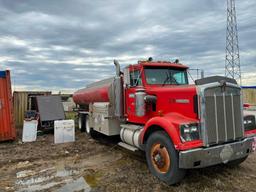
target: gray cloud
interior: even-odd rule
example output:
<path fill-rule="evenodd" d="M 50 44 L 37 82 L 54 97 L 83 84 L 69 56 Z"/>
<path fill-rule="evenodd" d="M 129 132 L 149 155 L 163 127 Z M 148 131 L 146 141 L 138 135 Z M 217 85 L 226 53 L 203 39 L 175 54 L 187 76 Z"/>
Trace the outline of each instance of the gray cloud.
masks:
<path fill-rule="evenodd" d="M 191 67 L 204 69 L 207 75 L 219 74 L 223 75 L 224 71 L 226 16 L 226 2 L 217 0 L 186 0 L 180 1 L 176 0 L 170 1 L 166 0 L 159 2 L 150 0 L 134 1 L 124 1 L 112 0 L 104 1 L 98 0 L 92 1 L 74 0 L 76 1 L 64 0 L 60 1 L 54 0 L 35 1 L 31 0 L 0 0 L 0 62 L 2 67 L 11 69 L 16 89 L 32 89 L 75 90 L 89 83 L 114 74 L 114 68 L 112 62 L 114 58 L 119 59 L 123 66 L 151 56 L 157 59 L 172 59 L 179 58 L 184 63 Z M 248 0 L 237 1 L 237 9 L 239 29 L 239 37 L 241 52 L 241 61 L 244 80 L 244 84 L 255 85 L 256 77 L 252 72 L 256 70 L 256 43 L 255 39 L 256 29 L 256 16 L 254 12 L 256 6 L 256 2 Z"/>

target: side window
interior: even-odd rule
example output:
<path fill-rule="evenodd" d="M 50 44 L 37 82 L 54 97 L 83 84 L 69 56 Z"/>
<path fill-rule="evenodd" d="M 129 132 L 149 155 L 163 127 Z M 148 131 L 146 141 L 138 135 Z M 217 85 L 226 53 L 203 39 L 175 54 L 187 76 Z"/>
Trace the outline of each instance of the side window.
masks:
<path fill-rule="evenodd" d="M 138 86 L 142 85 L 141 75 L 139 70 L 131 72 L 130 73 L 130 83 L 131 87 Z"/>
<path fill-rule="evenodd" d="M 186 81 L 185 73 L 183 72 L 174 72 L 173 77 L 175 78 L 176 82 L 177 83 L 182 85 L 187 84 Z"/>

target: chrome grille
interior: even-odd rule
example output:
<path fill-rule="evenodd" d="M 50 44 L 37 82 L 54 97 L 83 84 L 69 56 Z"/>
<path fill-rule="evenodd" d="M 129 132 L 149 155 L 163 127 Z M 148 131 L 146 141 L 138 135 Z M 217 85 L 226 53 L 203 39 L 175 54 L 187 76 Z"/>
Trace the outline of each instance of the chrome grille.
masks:
<path fill-rule="evenodd" d="M 236 140 L 243 137 L 244 133 L 243 128 L 243 124 L 241 102 L 241 97 L 240 88 L 236 87 L 228 87 L 222 88 L 224 87 L 213 87 L 205 88 L 202 96 L 203 96 L 202 108 L 204 109 L 204 116 L 202 125 L 204 125 L 204 132 L 203 136 L 204 144 L 208 146 L 208 145 L 212 145 L 220 143 L 223 143 L 231 141 Z"/>

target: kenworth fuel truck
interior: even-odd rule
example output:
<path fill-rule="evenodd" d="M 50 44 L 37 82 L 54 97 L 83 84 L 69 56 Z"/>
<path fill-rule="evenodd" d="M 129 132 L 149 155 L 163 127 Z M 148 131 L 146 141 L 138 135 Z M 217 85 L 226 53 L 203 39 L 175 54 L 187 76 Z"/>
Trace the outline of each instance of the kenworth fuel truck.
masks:
<path fill-rule="evenodd" d="M 194 85 L 189 85 L 188 76 L 188 67 L 178 62 L 156 61 L 150 60 L 146 61 L 140 61 L 136 64 L 127 66 L 121 73 L 119 63 L 115 59 L 116 75 L 112 78 L 106 79 L 89 85 L 85 88 L 74 93 L 73 98 L 74 102 L 79 106 L 79 124 L 80 128 L 85 129 L 86 133 L 98 132 L 109 136 L 120 135 L 121 141 L 119 145 L 125 148 L 133 151 L 140 150 L 145 151 L 148 167 L 151 173 L 163 181 L 170 185 L 174 184 L 182 180 L 187 169 L 207 167 L 218 164 L 228 164 L 237 165 L 245 160 L 253 149 L 256 124 L 255 123 L 255 116 L 250 116 L 251 121 L 250 130 L 245 129 L 243 115 L 243 105 L 241 97 L 241 89 L 234 79 L 218 76 L 209 77 L 196 80 Z M 249 130 L 250 136 L 246 135 Z"/>

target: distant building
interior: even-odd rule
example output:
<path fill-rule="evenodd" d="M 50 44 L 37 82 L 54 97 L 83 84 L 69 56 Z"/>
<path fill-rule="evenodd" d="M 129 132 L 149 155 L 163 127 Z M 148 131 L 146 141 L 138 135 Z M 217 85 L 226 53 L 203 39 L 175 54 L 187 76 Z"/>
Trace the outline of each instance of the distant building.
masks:
<path fill-rule="evenodd" d="M 252 105 L 256 105 L 256 86 L 242 86 L 243 98 L 244 103 L 248 103 Z"/>
<path fill-rule="evenodd" d="M 57 94 L 55 95 L 60 95 L 61 97 L 62 102 L 64 109 L 65 112 L 69 112 L 73 111 L 74 106 L 75 108 L 75 103 L 73 101 L 72 94 Z"/>

